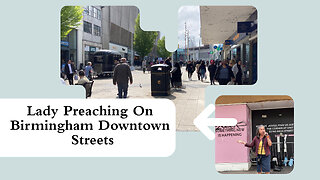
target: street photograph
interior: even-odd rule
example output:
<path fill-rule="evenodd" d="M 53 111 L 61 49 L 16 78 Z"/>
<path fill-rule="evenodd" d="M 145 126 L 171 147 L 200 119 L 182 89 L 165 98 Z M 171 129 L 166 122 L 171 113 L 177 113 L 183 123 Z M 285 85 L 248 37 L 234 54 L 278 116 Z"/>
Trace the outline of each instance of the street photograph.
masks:
<path fill-rule="evenodd" d="M 273 95 L 265 96 L 245 96 L 230 95 L 218 97 L 215 103 L 216 105 L 215 118 L 233 118 L 237 119 L 237 125 L 232 127 L 224 126 L 215 126 L 215 167 L 218 172 L 224 174 L 288 174 L 293 170 L 294 164 L 294 104 L 293 99 L 289 96 L 277 96 Z"/>
<path fill-rule="evenodd" d="M 165 35 L 157 31 L 144 31 L 140 26 L 140 13 L 138 8 L 134 6 L 65 6 L 61 9 L 60 26 L 60 79 L 62 84 L 68 85 L 79 85 L 85 88 L 86 98 L 96 99 L 115 98 L 139 98 L 151 98 L 155 99 L 162 98 L 171 100 L 176 105 L 176 131 L 199 131 L 194 125 L 193 121 L 205 107 L 205 87 L 214 86 L 251 85 L 257 82 L 257 11 L 255 7 L 249 6 L 182 6 L 178 12 L 178 22 L 177 26 L 178 42 L 176 51 L 170 53 L 165 46 Z"/>

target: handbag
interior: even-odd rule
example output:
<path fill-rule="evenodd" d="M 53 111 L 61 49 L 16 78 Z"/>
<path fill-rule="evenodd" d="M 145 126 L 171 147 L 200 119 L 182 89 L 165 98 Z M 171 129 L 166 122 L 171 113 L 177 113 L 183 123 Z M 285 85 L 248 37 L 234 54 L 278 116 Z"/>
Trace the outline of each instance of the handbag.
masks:
<path fill-rule="evenodd" d="M 260 155 L 259 157 L 259 153 L 257 159 L 257 164 L 260 165 L 262 164 L 262 158 Z M 262 156 L 262 151 L 264 147 L 264 138 L 263 136 L 262 142 L 261 153 L 260 153 Z"/>

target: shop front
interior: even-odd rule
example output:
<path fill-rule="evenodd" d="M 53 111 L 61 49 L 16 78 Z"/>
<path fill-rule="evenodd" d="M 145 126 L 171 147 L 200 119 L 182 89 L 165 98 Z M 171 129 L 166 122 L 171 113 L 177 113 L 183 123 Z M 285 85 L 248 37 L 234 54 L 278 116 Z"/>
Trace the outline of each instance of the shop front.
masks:
<path fill-rule="evenodd" d="M 68 35 L 67 37 L 60 41 L 60 50 L 61 64 L 63 60 L 65 62 L 67 62 L 69 60 L 70 60 L 76 63 L 77 61 L 77 30 L 72 30 Z"/>
<path fill-rule="evenodd" d="M 97 51 L 101 49 L 101 47 L 99 46 L 88 45 L 84 45 L 84 61 L 79 64 L 79 68 L 81 69 L 89 62 L 93 62 L 94 54 Z"/>
<path fill-rule="evenodd" d="M 60 54 L 61 58 L 59 59 L 61 59 L 61 63 L 62 63 L 66 62 L 69 58 L 69 50 L 70 52 L 69 47 L 69 42 L 67 41 L 61 41 L 60 44 L 60 48 L 61 52 Z"/>
<path fill-rule="evenodd" d="M 117 44 L 111 43 L 109 43 L 109 49 L 112 50 L 116 51 L 120 53 L 122 57 L 124 57 L 128 59 L 128 53 L 129 55 L 128 47 L 122 46 Z"/>

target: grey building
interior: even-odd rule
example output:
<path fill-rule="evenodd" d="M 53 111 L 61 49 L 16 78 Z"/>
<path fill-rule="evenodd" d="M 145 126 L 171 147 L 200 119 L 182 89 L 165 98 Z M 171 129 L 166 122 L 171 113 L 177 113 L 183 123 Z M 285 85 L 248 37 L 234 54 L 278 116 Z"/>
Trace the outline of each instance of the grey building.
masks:
<path fill-rule="evenodd" d="M 83 6 L 83 18 L 79 27 L 71 31 L 65 39 L 61 41 L 61 59 L 66 61 L 70 59 L 75 62 L 77 69 L 79 69 L 86 65 L 87 61 L 93 61 L 93 56 L 94 52 L 103 49 L 115 50 L 121 53 L 122 57 L 125 57 L 132 62 L 134 58 L 135 54 L 133 50 L 133 42 L 135 27 L 135 21 L 139 12 L 138 8 L 134 6 Z"/>
<path fill-rule="evenodd" d="M 138 15 L 139 11 L 137 7 L 133 6 L 101 6 L 102 14 L 102 49 L 107 49 L 114 50 L 120 52 L 122 56 L 127 58 L 131 62 L 133 62 L 134 56 L 135 54 L 133 50 L 133 42 L 135 27 L 135 21 Z"/>
<path fill-rule="evenodd" d="M 93 53 L 98 50 L 103 48 L 102 47 L 102 18 L 101 7 L 99 6 L 84 6 L 82 25 L 78 28 L 78 62 L 77 67 L 80 68 L 81 64 L 84 65 L 89 61 L 93 61 Z"/>

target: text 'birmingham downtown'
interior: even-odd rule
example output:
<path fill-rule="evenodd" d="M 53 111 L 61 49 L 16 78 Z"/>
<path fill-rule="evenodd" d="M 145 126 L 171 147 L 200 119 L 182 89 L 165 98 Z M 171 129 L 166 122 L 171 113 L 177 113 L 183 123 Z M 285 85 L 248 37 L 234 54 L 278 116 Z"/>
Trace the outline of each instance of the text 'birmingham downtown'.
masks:
<path fill-rule="evenodd" d="M 66 131 L 84 131 L 95 130 L 94 126 L 92 122 L 83 122 L 79 123 L 66 120 L 58 122 L 54 122 L 54 120 L 47 120 L 47 119 L 41 122 L 37 122 L 22 120 L 10 120 L 11 124 L 10 130 L 19 130 L 26 131 L 30 130 L 37 131 L 56 131 L 59 133 L 63 133 Z M 97 130 L 131 130 L 129 131 L 146 130 L 166 131 L 170 130 L 169 123 L 157 123 L 127 122 L 111 122 L 107 120 L 103 119 L 97 121 Z M 64 106 L 64 116 L 97 116 L 101 117 L 108 116 L 118 116 L 122 119 L 128 118 L 128 109 L 112 109 L 109 104 L 107 109 L 100 105 L 99 108 L 93 109 L 75 109 L 70 106 Z M 53 119 L 58 112 L 58 109 L 54 109 L 48 106 L 44 109 L 37 109 L 33 110 L 32 106 L 28 106 L 28 111 L 27 116 L 49 116 Z M 136 106 L 133 110 L 133 114 L 137 116 L 152 116 L 152 109 L 145 109 L 141 106 Z"/>

